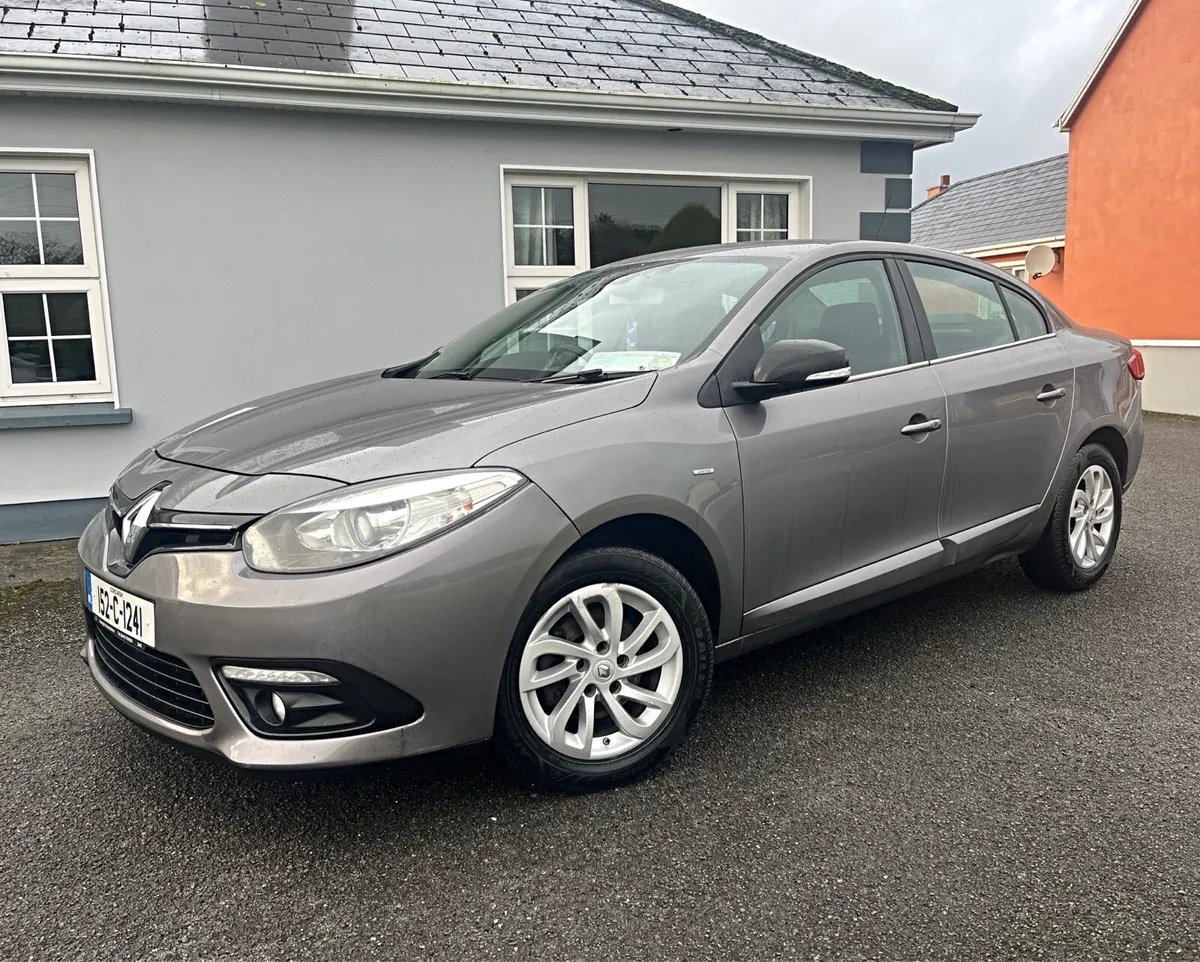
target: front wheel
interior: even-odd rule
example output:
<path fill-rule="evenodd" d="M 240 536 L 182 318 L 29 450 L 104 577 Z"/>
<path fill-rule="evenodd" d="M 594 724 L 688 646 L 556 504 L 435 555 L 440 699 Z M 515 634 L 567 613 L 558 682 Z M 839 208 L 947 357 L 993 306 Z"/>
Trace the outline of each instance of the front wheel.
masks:
<path fill-rule="evenodd" d="M 1122 496 L 1119 471 L 1109 451 L 1099 444 L 1089 444 L 1079 451 L 1060 489 L 1049 521 L 1038 544 L 1019 558 L 1022 568 L 1030 579 L 1041 586 L 1067 591 L 1078 591 L 1091 587 L 1103 576 L 1112 560 L 1119 538 L 1122 516 Z"/>
<path fill-rule="evenodd" d="M 504 670 L 497 710 L 497 740 L 506 759 L 516 771 L 546 788 L 577 792 L 599 790 L 638 777 L 662 761 L 682 740 L 707 697 L 712 682 L 713 636 L 703 605 L 688 581 L 662 558 L 633 548 L 608 547 L 586 550 L 565 559 L 547 575 L 531 600 L 512 644 Z"/>

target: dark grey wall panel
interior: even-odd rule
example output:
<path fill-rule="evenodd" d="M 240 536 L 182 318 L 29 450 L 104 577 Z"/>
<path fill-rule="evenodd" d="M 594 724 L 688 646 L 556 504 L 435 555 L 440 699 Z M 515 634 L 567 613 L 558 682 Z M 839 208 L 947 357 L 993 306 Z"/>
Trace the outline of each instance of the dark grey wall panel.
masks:
<path fill-rule="evenodd" d="M 866 240 L 908 243 L 911 238 L 911 213 L 905 212 L 864 212 L 860 214 L 860 239 Z"/>
<path fill-rule="evenodd" d="M 911 175 L 913 171 L 913 146 L 912 142 L 892 141 L 876 141 L 866 140 L 861 142 L 861 156 L 860 169 L 862 173 L 891 174 Z"/>
<path fill-rule="evenodd" d="M 908 210 L 912 205 L 912 180 L 908 178 L 888 178 L 885 182 L 885 195 L 884 206 L 886 210 Z"/>
<path fill-rule="evenodd" d="M 0 544 L 8 544 L 69 539 L 78 538 L 92 517 L 106 505 L 106 498 L 93 498 L 21 504 L 0 505 Z"/>

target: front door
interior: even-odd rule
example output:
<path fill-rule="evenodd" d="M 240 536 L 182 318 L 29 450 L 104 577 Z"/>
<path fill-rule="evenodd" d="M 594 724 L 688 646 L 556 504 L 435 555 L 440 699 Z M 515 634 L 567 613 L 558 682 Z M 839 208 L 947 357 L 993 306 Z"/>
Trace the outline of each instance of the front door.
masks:
<path fill-rule="evenodd" d="M 939 509 L 947 450 L 945 397 L 937 377 L 906 337 L 884 262 L 876 258 L 838 263 L 804 279 L 760 321 L 759 329 L 766 345 L 782 338 L 821 338 L 845 347 L 853 373 L 850 382 L 726 408 L 741 459 L 744 501 L 746 633 L 789 620 L 811 603 L 821 607 L 822 583 L 938 540 Z"/>
<path fill-rule="evenodd" d="M 906 263 L 920 307 L 918 314 L 938 354 L 932 365 L 948 398 L 949 453 L 941 528 L 944 537 L 1007 518 L 1019 525 L 1020 515 L 1044 501 L 1063 454 L 1073 402 L 1074 368 L 1070 355 L 1051 331 L 1037 301 L 985 275 L 912 259 Z"/>

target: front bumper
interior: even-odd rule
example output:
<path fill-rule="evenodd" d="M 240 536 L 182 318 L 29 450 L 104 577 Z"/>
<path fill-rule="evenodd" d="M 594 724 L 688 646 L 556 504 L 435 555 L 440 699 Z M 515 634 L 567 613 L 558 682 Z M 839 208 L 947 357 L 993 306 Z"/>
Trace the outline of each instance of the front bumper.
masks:
<path fill-rule="evenodd" d="M 155 605 L 156 648 L 183 661 L 194 674 L 212 709 L 213 724 L 203 731 L 178 724 L 123 694 L 98 667 L 95 637 L 88 637 L 85 653 L 93 679 L 102 693 L 122 714 L 148 730 L 248 768 L 294 770 L 363 764 L 415 755 L 481 741 L 491 736 L 500 675 L 511 640 L 526 604 L 541 578 L 579 535 L 560 509 L 532 483 L 480 517 L 410 551 L 357 568 L 315 575 L 267 575 L 251 570 L 236 551 L 184 551 L 150 555 L 122 579 L 108 570 L 108 539 L 103 514 L 92 520 L 78 544 L 81 587 L 86 570 Z M 214 673 L 213 662 L 243 660 L 325 660 L 343 663 L 378 677 L 417 699 L 426 710 L 418 720 L 398 727 L 342 736 L 281 739 L 255 734 L 243 721 Z"/>

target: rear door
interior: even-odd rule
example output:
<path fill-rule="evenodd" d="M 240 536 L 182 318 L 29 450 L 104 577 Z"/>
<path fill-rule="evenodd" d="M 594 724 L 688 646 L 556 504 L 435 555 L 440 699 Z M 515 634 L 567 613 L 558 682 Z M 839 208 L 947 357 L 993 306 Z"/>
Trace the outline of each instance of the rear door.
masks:
<path fill-rule="evenodd" d="M 987 272 L 930 259 L 904 258 L 907 284 L 928 355 L 947 397 L 949 450 L 940 526 L 943 538 L 998 521 L 1020 522 L 1018 516 L 1042 503 L 1064 451 L 1073 401 L 1074 369 L 1071 357 L 1055 335 L 1035 300 L 1020 292 L 1015 284 L 999 283 Z"/>

